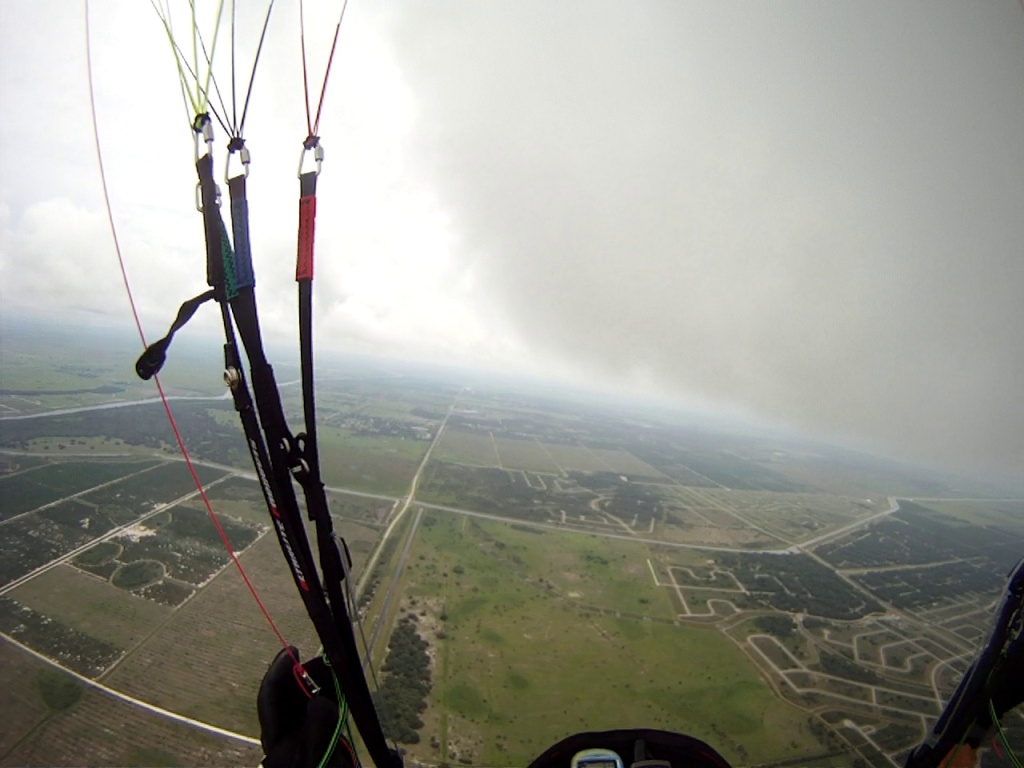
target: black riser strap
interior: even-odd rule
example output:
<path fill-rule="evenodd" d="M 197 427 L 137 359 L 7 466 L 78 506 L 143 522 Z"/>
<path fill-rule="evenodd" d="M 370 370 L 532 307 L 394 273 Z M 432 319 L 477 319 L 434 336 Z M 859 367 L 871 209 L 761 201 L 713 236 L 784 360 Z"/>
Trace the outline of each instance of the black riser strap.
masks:
<path fill-rule="evenodd" d="M 262 348 L 254 297 L 251 290 L 242 290 L 231 304 L 240 337 L 250 362 L 253 391 L 260 421 L 266 438 L 274 486 L 278 489 L 278 516 L 275 520 L 275 527 L 280 522 L 293 546 L 302 547 L 301 540 L 308 548 L 292 483 L 291 467 L 293 460 L 290 449 L 294 441 L 287 428 L 273 371 L 266 359 Z M 388 746 L 359 661 L 359 653 L 341 594 L 340 585 L 333 586 L 334 579 L 330 574 L 324 573 L 333 604 L 328 607 L 321 584 L 314 571 L 305 570 L 310 590 L 301 594 L 350 706 L 353 718 L 376 764 L 382 766 L 390 765 L 395 761 Z"/>
<path fill-rule="evenodd" d="M 271 515 L 280 544 L 306 608 L 349 704 L 352 716 L 376 765 L 385 768 L 402 764 L 400 758 L 389 749 L 359 659 L 359 653 L 341 588 L 341 566 L 315 450 L 315 428 L 312 437 L 313 452 L 305 458 L 288 428 L 273 371 L 264 353 L 252 283 L 248 220 L 244 176 L 229 180 L 233 229 L 236 245 L 232 271 L 237 275 L 238 293 L 229 294 L 230 308 L 249 361 L 253 395 L 265 443 L 255 428 L 256 417 L 246 389 L 240 415 L 265 498 L 274 498 Z M 318 548 L 327 592 L 326 597 L 313 561 L 292 482 L 293 471 L 303 464 L 315 467 L 314 474 L 300 473 L 310 513 L 317 521 Z M 308 352 L 310 380 L 313 360 Z"/>

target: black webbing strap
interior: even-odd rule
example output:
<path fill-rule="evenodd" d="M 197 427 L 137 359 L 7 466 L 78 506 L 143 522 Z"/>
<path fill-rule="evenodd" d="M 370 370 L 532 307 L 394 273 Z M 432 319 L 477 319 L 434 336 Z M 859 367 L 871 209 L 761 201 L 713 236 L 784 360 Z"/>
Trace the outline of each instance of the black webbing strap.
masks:
<path fill-rule="evenodd" d="M 300 193 L 296 277 L 298 284 L 298 304 L 301 378 L 305 431 L 297 436 L 300 465 L 293 470 L 296 481 L 302 486 L 306 500 L 308 516 L 316 526 L 320 563 L 324 576 L 325 586 L 331 605 L 345 617 L 344 627 L 339 628 L 343 634 L 352 634 L 352 646 L 356 647 L 341 585 L 345 572 L 335 537 L 324 486 L 321 477 L 316 426 L 312 329 L 312 293 L 317 171 L 300 174 Z"/>
<path fill-rule="evenodd" d="M 135 364 L 136 373 L 142 380 L 148 380 L 159 372 L 166 360 L 166 354 L 175 333 L 187 323 L 203 303 L 215 298 L 215 292 L 211 290 L 184 302 L 180 307 L 177 316 L 166 335 L 146 348 Z"/>
<path fill-rule="evenodd" d="M 295 477 L 302 487 L 306 498 L 308 516 L 316 525 L 321 566 L 324 572 L 325 584 L 332 606 L 345 605 L 341 585 L 344 573 L 338 548 L 334 543 L 333 527 L 320 470 L 316 425 L 312 331 L 312 293 L 317 171 L 300 174 L 300 194 L 296 278 L 298 285 L 298 306 L 301 378 L 305 432 L 299 435 L 297 445 L 301 462 L 294 472 Z"/>
<path fill-rule="evenodd" d="M 296 279 L 298 283 L 298 300 L 301 374 L 305 431 L 304 450 L 313 482 L 320 485 L 320 470 L 316 432 L 312 330 L 312 306 L 313 252 L 315 228 L 317 171 L 300 174 L 300 196 Z"/>
<path fill-rule="evenodd" d="M 359 659 L 359 653 L 341 587 L 343 571 L 317 462 L 314 482 L 310 481 L 308 441 L 295 439 L 288 429 L 272 367 L 265 357 L 251 279 L 240 278 L 237 293 L 230 301 L 231 311 L 249 362 L 255 402 L 266 443 L 270 472 L 261 482 L 276 502 L 271 508 L 276 533 L 305 605 L 350 708 L 354 720 L 375 764 L 384 768 L 401 765 L 401 758 L 388 747 Z M 229 180 L 233 226 L 236 242 L 248 243 L 248 221 L 244 177 Z M 303 486 L 310 517 L 316 521 L 317 541 L 324 581 L 322 586 L 311 555 L 292 481 L 292 474 Z M 239 277 L 246 271 L 241 262 L 248 259 L 248 248 L 241 256 L 236 250 L 236 267 Z M 250 452 L 256 455 L 250 439 Z"/>

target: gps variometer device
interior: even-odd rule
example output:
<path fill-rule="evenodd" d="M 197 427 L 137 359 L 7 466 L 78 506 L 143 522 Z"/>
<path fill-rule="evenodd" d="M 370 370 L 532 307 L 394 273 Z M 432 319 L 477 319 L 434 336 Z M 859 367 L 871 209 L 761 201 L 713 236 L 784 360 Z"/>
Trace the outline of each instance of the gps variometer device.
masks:
<path fill-rule="evenodd" d="M 576 753 L 572 758 L 570 768 L 623 768 L 623 764 L 619 755 L 615 752 L 607 749 L 595 748 L 591 749 L 586 749 Z"/>

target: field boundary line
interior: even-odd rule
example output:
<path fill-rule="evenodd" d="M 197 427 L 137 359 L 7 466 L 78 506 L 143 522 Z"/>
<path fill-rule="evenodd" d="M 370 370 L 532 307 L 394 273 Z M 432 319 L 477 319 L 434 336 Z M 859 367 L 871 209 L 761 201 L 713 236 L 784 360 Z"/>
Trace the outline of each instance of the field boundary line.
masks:
<path fill-rule="evenodd" d="M 19 642 L 5 633 L 0 632 L 0 637 L 45 663 L 66 673 L 88 686 L 103 692 L 115 698 L 153 713 L 216 735 L 234 739 L 252 745 L 261 746 L 260 740 L 182 715 L 130 696 L 80 674 L 63 666 L 52 659 Z"/>

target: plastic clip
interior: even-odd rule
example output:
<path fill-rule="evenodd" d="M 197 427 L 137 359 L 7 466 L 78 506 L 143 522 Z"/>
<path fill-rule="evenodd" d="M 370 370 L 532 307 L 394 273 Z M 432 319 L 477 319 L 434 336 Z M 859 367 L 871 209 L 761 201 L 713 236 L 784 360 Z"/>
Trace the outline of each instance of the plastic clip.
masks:
<path fill-rule="evenodd" d="M 324 158 L 324 150 L 321 144 L 318 136 L 310 136 L 304 141 L 297 174 L 300 178 L 303 174 L 303 167 L 308 153 L 312 150 L 314 159 L 316 166 L 316 174 L 319 175 L 322 169 L 322 165 Z"/>

